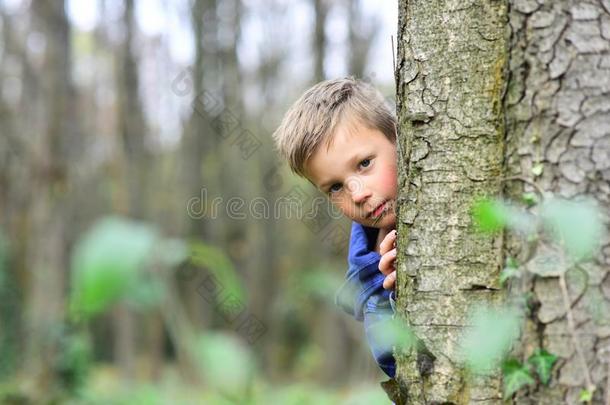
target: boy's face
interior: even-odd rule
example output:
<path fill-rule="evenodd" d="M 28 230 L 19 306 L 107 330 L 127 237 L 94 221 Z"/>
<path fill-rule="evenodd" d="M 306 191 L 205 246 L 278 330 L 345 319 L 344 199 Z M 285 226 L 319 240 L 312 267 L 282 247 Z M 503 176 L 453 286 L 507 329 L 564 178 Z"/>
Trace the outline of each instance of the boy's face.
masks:
<path fill-rule="evenodd" d="M 333 204 L 347 217 L 363 225 L 383 229 L 394 229 L 396 221 L 395 206 L 397 190 L 396 146 L 378 130 L 369 128 L 355 120 L 351 123 L 341 123 L 336 130 L 331 144 L 328 148 L 321 146 L 308 161 L 306 167 L 307 177 L 323 192 L 328 195 Z"/>

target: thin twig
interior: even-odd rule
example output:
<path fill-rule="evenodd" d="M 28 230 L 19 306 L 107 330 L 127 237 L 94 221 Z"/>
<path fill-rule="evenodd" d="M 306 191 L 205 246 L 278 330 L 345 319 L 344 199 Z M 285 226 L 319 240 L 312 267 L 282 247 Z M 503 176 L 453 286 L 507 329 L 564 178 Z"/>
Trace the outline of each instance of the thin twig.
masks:
<path fill-rule="evenodd" d="M 559 277 L 559 282 L 562 293 L 568 326 L 571 337 L 575 350 L 583 368 L 587 389 L 592 394 L 596 388 L 592 381 L 585 357 L 582 351 L 576 335 L 576 330 L 572 312 L 569 294 L 566 283 L 564 273 L 561 273 Z"/>
<path fill-rule="evenodd" d="M 503 178 L 501 180 L 502 182 L 507 181 L 514 180 L 518 180 L 530 185 L 535 188 L 535 189 L 540 196 L 542 201 L 543 199 L 544 201 L 544 190 L 537 184 L 533 181 L 529 179 L 522 176 L 513 176 L 509 177 Z"/>
<path fill-rule="evenodd" d="M 396 79 L 396 65 L 395 56 L 395 52 L 393 36 L 392 34 L 391 38 L 392 48 L 393 65 L 394 75 Z"/>

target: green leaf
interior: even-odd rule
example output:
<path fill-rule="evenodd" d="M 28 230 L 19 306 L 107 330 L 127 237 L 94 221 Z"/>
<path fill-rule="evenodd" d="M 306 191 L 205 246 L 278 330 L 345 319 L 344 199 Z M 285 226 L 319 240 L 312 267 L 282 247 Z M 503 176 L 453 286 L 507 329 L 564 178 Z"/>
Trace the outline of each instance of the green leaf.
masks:
<path fill-rule="evenodd" d="M 503 365 L 504 398 L 505 400 L 511 397 L 516 392 L 523 387 L 527 385 L 534 384 L 535 382 L 528 369 L 517 360 L 515 359 L 506 360 Z"/>
<path fill-rule="evenodd" d="M 593 397 L 593 393 L 590 391 L 586 389 L 582 389 L 579 396 L 579 401 L 582 402 L 589 402 L 591 401 Z"/>
<path fill-rule="evenodd" d="M 141 279 L 130 287 L 129 293 L 125 298 L 128 305 L 137 310 L 147 310 L 160 304 L 164 298 L 166 293 L 165 285 L 160 282 L 156 279 Z"/>
<path fill-rule="evenodd" d="M 500 285 L 503 287 L 507 280 L 514 278 L 520 277 L 521 273 L 519 269 L 518 268 L 510 267 L 505 267 L 501 272 L 499 277 Z"/>
<path fill-rule="evenodd" d="M 214 282 L 219 284 L 215 287 L 222 291 L 222 298 L 231 297 L 232 301 L 244 302 L 245 298 L 245 292 L 237 273 L 231 261 L 223 251 L 213 246 L 196 241 L 190 244 L 191 252 L 191 261 L 194 265 L 206 268 L 214 277 Z"/>
<path fill-rule="evenodd" d="M 225 392 L 229 392 L 243 395 L 251 381 L 256 370 L 254 360 L 252 354 L 244 344 L 235 336 L 219 332 L 202 334 L 195 344 L 196 362 L 206 379 L 206 382 L 216 389 Z"/>
<path fill-rule="evenodd" d="M 526 205 L 530 207 L 535 205 L 539 202 L 538 197 L 535 193 L 529 192 L 527 192 L 522 194 L 522 200 Z"/>
<path fill-rule="evenodd" d="M 506 259 L 505 263 L 505 267 L 515 268 L 515 269 L 519 268 L 519 264 L 517 260 L 513 257 L 512 256 L 508 256 Z"/>
<path fill-rule="evenodd" d="M 136 285 L 139 271 L 151 255 L 158 236 L 156 229 L 149 225 L 118 217 L 107 217 L 96 222 L 90 230 L 76 244 L 72 257 L 72 292 L 70 306 L 73 314 L 89 317 L 99 313 L 118 300 L 124 297 L 132 286 Z"/>
<path fill-rule="evenodd" d="M 487 199 L 481 199 L 476 201 L 471 210 L 471 214 L 479 230 L 488 233 L 493 233 L 498 231 L 505 227 L 508 221 L 507 212 L 503 203 L 499 201 Z"/>
<path fill-rule="evenodd" d="M 337 275 L 332 268 L 322 266 L 320 267 L 307 270 L 299 273 L 296 277 L 296 281 L 292 287 L 291 293 L 293 297 L 299 295 L 304 299 L 319 298 L 334 303 L 334 296 L 336 291 L 340 288 L 344 281 L 342 277 Z"/>
<path fill-rule="evenodd" d="M 527 363 L 533 366 L 540 379 L 541 382 L 546 385 L 549 381 L 551 376 L 551 370 L 558 357 L 550 353 L 543 349 L 538 349 L 528 358 Z"/>
<path fill-rule="evenodd" d="M 602 220 L 603 216 L 597 204 L 592 200 L 583 200 L 578 202 L 559 199 L 552 199 L 544 203 L 541 210 L 541 216 L 546 229 L 550 232 L 551 235 L 558 243 L 563 244 L 567 252 L 577 261 L 590 258 L 595 252 L 604 234 L 605 230 Z"/>
<path fill-rule="evenodd" d="M 394 346 L 399 349 L 407 351 L 417 343 L 417 339 L 412 330 L 405 322 L 397 318 L 375 323 L 371 325 L 368 333 L 371 339 L 375 341 L 378 347 L 382 350 L 391 352 Z"/>
<path fill-rule="evenodd" d="M 181 239 L 171 238 L 161 240 L 157 247 L 161 263 L 165 266 L 172 268 L 176 267 L 189 259 L 190 253 L 188 244 Z"/>
<path fill-rule="evenodd" d="M 512 308 L 508 308 L 496 310 L 483 307 L 478 307 L 473 311 L 471 322 L 472 327 L 469 328 L 461 340 L 461 354 L 467 366 L 476 373 L 483 374 L 487 374 L 492 373 L 510 348 L 512 344 L 519 335 L 519 329 L 521 318 L 518 311 Z"/>
<path fill-rule="evenodd" d="M 544 167 L 543 164 L 539 163 L 532 167 L 531 172 L 532 170 L 532 174 L 537 177 L 541 175 L 543 172 Z"/>

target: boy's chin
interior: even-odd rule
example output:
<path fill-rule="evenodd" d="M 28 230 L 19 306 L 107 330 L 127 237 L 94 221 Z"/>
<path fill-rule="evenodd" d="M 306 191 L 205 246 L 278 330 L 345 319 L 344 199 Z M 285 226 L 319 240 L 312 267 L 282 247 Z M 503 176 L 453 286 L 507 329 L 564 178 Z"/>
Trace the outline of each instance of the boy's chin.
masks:
<path fill-rule="evenodd" d="M 391 212 L 386 214 L 380 219 L 377 222 L 373 221 L 367 221 L 365 223 L 358 221 L 361 224 L 368 227 L 382 229 L 395 229 L 396 223 L 395 213 Z"/>

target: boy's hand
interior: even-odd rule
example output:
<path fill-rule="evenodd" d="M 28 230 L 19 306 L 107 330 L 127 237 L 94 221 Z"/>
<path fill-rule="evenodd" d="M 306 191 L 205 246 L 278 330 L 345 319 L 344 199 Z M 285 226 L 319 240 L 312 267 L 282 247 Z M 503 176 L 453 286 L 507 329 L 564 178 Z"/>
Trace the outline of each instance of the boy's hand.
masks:
<path fill-rule="evenodd" d="M 397 252 L 395 245 L 396 239 L 396 230 L 393 230 L 387 234 L 379 245 L 381 258 L 379 265 L 379 270 L 386 276 L 383 283 L 383 289 L 392 289 L 395 287 L 396 275 L 396 271 L 394 265 Z"/>

